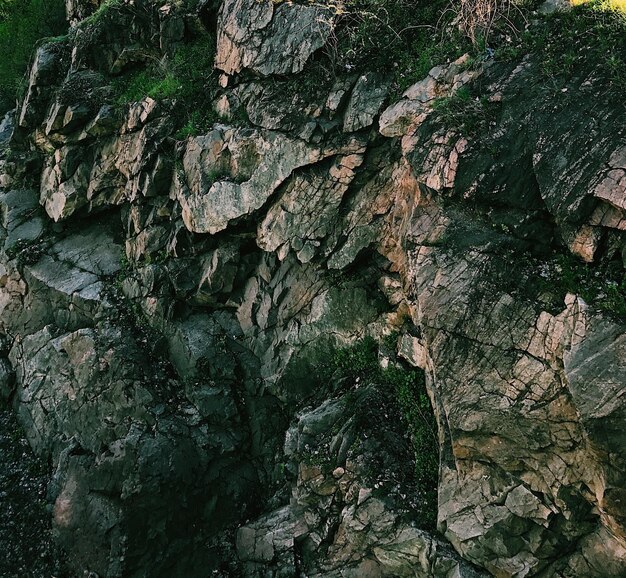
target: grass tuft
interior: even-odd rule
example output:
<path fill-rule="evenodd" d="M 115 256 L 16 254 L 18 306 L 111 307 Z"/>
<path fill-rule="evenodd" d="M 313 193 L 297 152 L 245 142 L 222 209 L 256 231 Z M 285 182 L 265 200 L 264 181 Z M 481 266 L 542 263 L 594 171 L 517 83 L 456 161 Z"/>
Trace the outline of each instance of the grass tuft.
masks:
<path fill-rule="evenodd" d="M 211 36 L 207 35 L 184 44 L 179 47 L 172 58 L 154 63 L 142 70 L 132 71 L 114 80 L 114 87 L 118 95 L 117 101 L 119 105 L 135 102 L 147 96 L 156 100 L 171 99 L 176 101 L 176 121 L 181 127 L 176 136 L 181 139 L 201 133 L 209 129 L 212 124 L 217 121 L 217 116 L 212 106 L 218 89 L 213 64 L 215 52 L 215 39 Z"/>

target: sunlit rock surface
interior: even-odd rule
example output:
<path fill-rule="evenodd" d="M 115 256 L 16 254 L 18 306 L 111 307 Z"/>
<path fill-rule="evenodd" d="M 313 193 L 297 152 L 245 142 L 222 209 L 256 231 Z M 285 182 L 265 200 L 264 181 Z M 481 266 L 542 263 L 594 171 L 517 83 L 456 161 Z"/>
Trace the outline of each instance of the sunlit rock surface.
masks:
<path fill-rule="evenodd" d="M 537 81 L 540 65 L 531 56 L 510 64 L 488 61 L 469 67 L 468 56 L 437 67 L 399 96 L 385 74 L 343 74 L 329 83 L 298 84 L 335 33 L 337 10 L 315 4 L 247 0 L 159 3 L 146 0 L 115 3 L 91 18 L 98 2 L 67 0 L 68 16 L 76 27 L 67 39 L 41 43 L 33 59 L 23 100 L 0 124 L 0 331 L 0 395 L 11 404 L 31 446 L 50 466 L 49 505 L 55 536 L 75 571 L 104 577 L 297 576 L 335 577 L 626 576 L 626 396 L 626 348 L 624 316 L 599 308 L 557 282 L 569 273 L 553 254 L 573 254 L 588 263 L 623 259 L 626 216 L 626 137 L 623 115 L 583 57 L 570 78 L 551 88 Z M 414 458 L 406 446 L 410 432 L 367 387 L 350 383 L 350 395 L 322 371 L 336 350 L 367 336 L 392 343 L 383 364 L 403 363 L 423 371 L 435 415 L 439 448 L 437 533 L 419 518 L 420 501 L 394 476 Z M 147 96 L 121 106 L 114 80 L 204 34 L 207 25 L 216 38 L 215 71 L 207 71 L 207 81 L 222 83 L 215 105 L 219 119 L 200 134 L 181 135 L 177 100 Z M 440 102 L 480 82 L 488 109 L 473 135 L 445 122 Z M 597 279 L 604 297 L 618 294 L 614 282 Z M 358 417 L 375 408 L 381 420 L 363 426 Z"/>

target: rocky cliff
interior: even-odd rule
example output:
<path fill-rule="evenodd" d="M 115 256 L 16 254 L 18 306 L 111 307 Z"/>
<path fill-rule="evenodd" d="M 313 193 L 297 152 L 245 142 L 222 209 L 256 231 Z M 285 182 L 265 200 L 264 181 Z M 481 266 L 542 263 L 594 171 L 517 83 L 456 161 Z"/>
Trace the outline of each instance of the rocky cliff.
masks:
<path fill-rule="evenodd" d="M 526 39 L 502 50 L 449 56 L 404 87 L 394 69 L 405 65 L 392 53 L 387 68 L 351 55 L 345 39 L 363 41 L 368 3 L 285 2 L 264 0 L 66 0 L 69 35 L 40 42 L 30 66 L 25 94 L 0 125 L 1 242 L 0 277 L 0 393 L 12 407 L 33 450 L 50 468 L 48 495 L 55 539 L 65 551 L 69 575 L 113 577 L 296 576 L 341 577 L 626 576 L 626 126 L 622 84 L 626 34 L 618 14 L 579 12 L 547 18 L 535 13 L 526 21 Z"/>

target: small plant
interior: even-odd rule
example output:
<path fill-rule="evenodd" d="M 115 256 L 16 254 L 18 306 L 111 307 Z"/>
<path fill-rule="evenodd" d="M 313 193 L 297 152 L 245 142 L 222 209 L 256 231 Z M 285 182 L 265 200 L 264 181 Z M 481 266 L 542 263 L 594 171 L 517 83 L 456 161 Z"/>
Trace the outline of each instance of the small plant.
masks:
<path fill-rule="evenodd" d="M 179 81 L 173 76 L 167 73 L 162 77 L 149 71 L 143 71 L 131 77 L 130 81 L 126 86 L 123 92 L 118 98 L 118 103 L 123 104 L 130 102 L 138 101 L 147 96 L 156 100 L 175 97 L 181 87 Z"/>
<path fill-rule="evenodd" d="M 200 134 L 200 127 L 202 126 L 203 122 L 201 115 L 198 111 L 192 111 L 184 125 L 179 129 L 175 135 L 176 140 L 184 140 L 190 137 L 194 137 Z"/>
<path fill-rule="evenodd" d="M 526 24 L 525 8 L 527 3 L 517 0 L 459 0 L 451 5 L 450 9 L 456 14 L 455 22 L 462 32 L 469 38 L 473 45 L 479 47 L 481 53 L 488 46 L 491 33 L 494 29 L 503 29 L 510 34 L 518 35 L 520 30 L 520 24 Z"/>
<path fill-rule="evenodd" d="M 423 381 L 413 372 L 401 372 L 393 368 L 388 371 L 387 379 L 395 386 L 399 404 L 406 421 L 410 426 L 415 452 L 415 472 L 418 486 L 425 489 L 435 487 L 437 483 L 439 461 L 437 452 L 432 450 L 438 447 L 438 440 L 436 430 L 436 425 L 430 401 L 426 392 Z"/>
<path fill-rule="evenodd" d="M 333 370 L 347 377 L 354 379 L 381 372 L 378 360 L 378 347 L 376 342 L 372 337 L 367 337 L 351 347 L 340 349 L 336 351 L 332 361 Z"/>
<path fill-rule="evenodd" d="M 45 247 L 44 239 L 28 240 L 20 239 L 11 247 L 6 251 L 8 259 L 16 259 L 18 264 L 22 266 L 27 265 L 32 265 L 38 262 L 44 253 Z"/>
<path fill-rule="evenodd" d="M 488 126 L 490 122 L 494 120 L 493 109 L 485 97 L 474 96 L 467 87 L 461 87 L 457 92 L 450 96 L 438 99 L 434 102 L 433 107 L 443 125 L 447 128 L 452 129 L 457 129 L 463 134 L 470 137 Z"/>
<path fill-rule="evenodd" d="M 122 250 L 120 256 L 120 268 L 115 278 L 116 283 L 117 287 L 121 289 L 121 284 L 124 280 L 128 278 L 131 272 L 131 265 L 129 261 L 125 250 Z"/>
<path fill-rule="evenodd" d="M 570 293 L 579 296 L 592 308 L 620 321 L 626 320 L 626 271 L 620 258 L 607 256 L 594 263 L 588 264 L 565 250 L 540 258 L 528 254 L 522 255 L 516 254 L 505 255 L 498 269 L 490 273 L 491 286 L 497 285 L 513 295 L 517 294 L 539 304 L 542 309 L 557 315 L 563 310 L 565 294 Z"/>
<path fill-rule="evenodd" d="M 138 300 L 128 298 L 124 292 L 124 282 L 132 276 L 132 266 L 123 252 L 120 263 L 121 267 L 116 274 L 110 277 L 105 285 L 105 293 L 110 304 L 114 306 L 116 314 L 110 321 L 126 330 L 130 330 L 137 342 L 148 349 L 155 348 L 160 341 L 162 336 L 152 325 L 139 304 Z"/>
<path fill-rule="evenodd" d="M 617 318 L 626 319 L 626 272 L 620 262 L 613 260 L 604 261 L 594 265 L 586 264 L 574 256 L 568 253 L 557 256 L 544 271 L 544 284 L 554 284 L 559 290 L 561 294 L 570 293 L 580 295 L 589 305 Z"/>
<path fill-rule="evenodd" d="M 326 60 L 320 62 L 331 76 L 374 69 L 385 71 L 394 82 L 396 90 L 403 91 L 411 84 L 424 78 L 432 67 L 454 59 L 472 47 L 461 34 L 447 26 L 452 18 L 452 13 L 445 10 L 450 0 L 436 0 L 427 3 L 414 0 L 348 0 L 342 3 L 334 2 L 314 2 L 329 9 L 329 19 L 333 20 L 331 36 L 324 49 Z"/>
<path fill-rule="evenodd" d="M 533 26 L 510 42 L 497 48 L 495 55 L 498 60 L 516 60 L 526 53 L 534 53 L 540 60 L 542 74 L 549 78 L 561 77 L 567 79 L 584 62 L 592 63 L 594 67 L 594 75 L 608 80 L 608 91 L 623 101 L 622 96 L 626 86 L 626 8 L 610 0 L 592 0 L 576 5 L 571 11 L 555 14 L 536 22 Z"/>
<path fill-rule="evenodd" d="M 172 58 L 154 62 L 142 70 L 129 72 L 115 80 L 114 87 L 118 94 L 117 101 L 119 105 L 135 102 L 147 96 L 156 100 L 171 99 L 176 101 L 174 120 L 181 126 L 175 136 L 180 140 L 205 132 L 218 118 L 212 106 L 218 89 L 213 68 L 213 62 L 215 51 L 215 41 L 211 36 L 207 35 L 180 46 Z"/>

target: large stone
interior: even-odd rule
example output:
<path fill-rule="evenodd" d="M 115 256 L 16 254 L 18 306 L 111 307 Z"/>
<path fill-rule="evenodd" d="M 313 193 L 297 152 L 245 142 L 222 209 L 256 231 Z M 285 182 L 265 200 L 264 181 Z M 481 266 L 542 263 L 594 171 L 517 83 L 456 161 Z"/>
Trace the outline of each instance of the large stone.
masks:
<path fill-rule="evenodd" d="M 279 258 L 283 259 L 290 248 L 295 251 L 300 261 L 305 263 L 311 260 L 317 251 L 321 241 L 328 236 L 335 222 L 335 216 L 344 196 L 355 176 L 355 170 L 363 161 L 361 155 L 351 155 L 347 157 L 338 157 L 327 173 L 315 172 L 311 175 L 302 175 L 291 180 L 279 201 L 270 208 L 259 228 L 257 235 L 257 244 L 266 251 L 278 251 Z"/>
<path fill-rule="evenodd" d="M 26 243 L 33 243 L 41 237 L 45 229 L 45 222 L 41 215 L 38 200 L 38 192 L 31 190 L 14 189 L 0 195 L 0 207 L 2 207 L 2 227 L 4 231 L 4 250 L 8 251 Z"/>
<path fill-rule="evenodd" d="M 226 228 L 231 222 L 251 214 L 262 207 L 284 181 L 297 169 L 308 165 L 312 165 L 333 154 L 346 154 L 360 149 L 360 144 L 352 140 L 334 149 L 325 149 L 309 145 L 303 141 L 287 137 L 277 132 L 240 130 L 222 127 L 204 136 L 188 140 L 183 160 L 185 183 L 178 181 L 176 197 L 182 207 L 184 224 L 192 232 L 214 234 Z"/>
<path fill-rule="evenodd" d="M 228 0 L 223 3 L 219 14 L 216 67 L 228 74 L 235 74 L 246 68 L 263 75 L 297 73 L 301 71 L 312 54 L 324 45 L 333 27 L 331 10 L 315 5 L 310 6 L 290 3 L 276 3 L 264 0 Z"/>
<path fill-rule="evenodd" d="M 37 124 L 43 120 L 49 96 L 53 87 L 59 80 L 68 64 L 67 47 L 65 43 L 48 42 L 41 45 L 36 51 L 32 65 L 30 69 L 26 94 L 22 102 L 18 117 L 17 126 L 33 130 Z"/>

